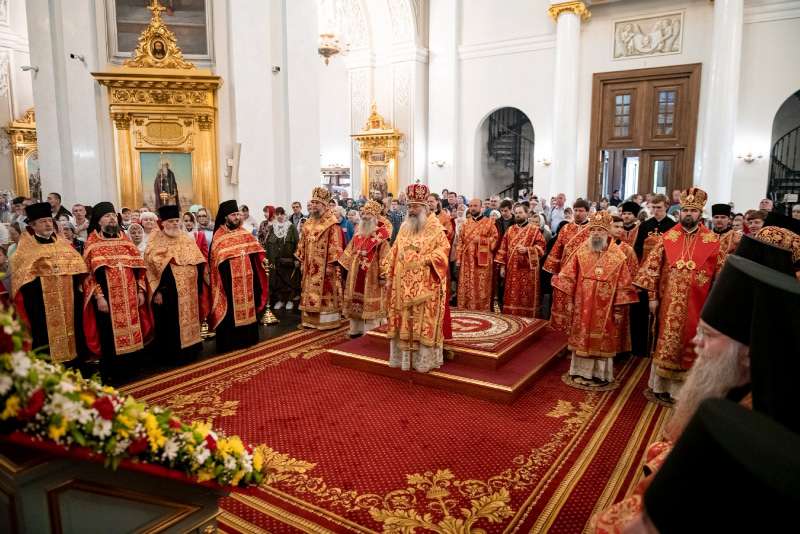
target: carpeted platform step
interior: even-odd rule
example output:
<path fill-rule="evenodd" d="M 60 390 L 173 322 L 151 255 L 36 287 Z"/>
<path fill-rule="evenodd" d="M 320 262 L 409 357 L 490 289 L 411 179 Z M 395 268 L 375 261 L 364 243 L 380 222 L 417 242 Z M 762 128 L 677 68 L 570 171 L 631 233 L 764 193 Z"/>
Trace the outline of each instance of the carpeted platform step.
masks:
<path fill-rule="evenodd" d="M 417 384 L 444 389 L 491 401 L 506 403 L 513 402 L 551 362 L 563 353 L 566 347 L 566 336 L 548 327 L 537 330 L 535 342 L 516 346 L 515 352 L 506 363 L 495 369 L 477 367 L 470 362 L 458 361 L 446 361 L 440 369 L 424 374 L 411 371 L 406 372 L 388 366 L 389 344 L 385 337 L 367 335 L 338 345 L 328 350 L 332 363 L 341 366 L 409 381 Z"/>

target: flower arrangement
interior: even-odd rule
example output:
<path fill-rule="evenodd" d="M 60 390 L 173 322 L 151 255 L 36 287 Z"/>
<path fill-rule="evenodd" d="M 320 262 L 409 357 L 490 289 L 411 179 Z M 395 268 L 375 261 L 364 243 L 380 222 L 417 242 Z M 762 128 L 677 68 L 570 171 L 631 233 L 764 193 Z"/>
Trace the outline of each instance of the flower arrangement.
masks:
<path fill-rule="evenodd" d="M 213 481 L 221 485 L 240 486 L 260 484 L 268 479 L 268 466 L 271 450 L 263 446 L 252 448 L 236 436 L 226 437 L 212 430 L 211 425 L 203 422 L 183 423 L 167 409 L 151 407 L 102 384 L 97 379 L 86 379 L 78 372 L 50 362 L 30 350 L 30 343 L 12 310 L 0 309 L 0 428 L 3 433 L 18 430 L 35 439 L 52 442 L 67 447 L 79 446 L 105 456 L 106 466 L 116 468 L 122 460 L 131 459 L 158 465 L 181 471 L 200 482 Z"/>

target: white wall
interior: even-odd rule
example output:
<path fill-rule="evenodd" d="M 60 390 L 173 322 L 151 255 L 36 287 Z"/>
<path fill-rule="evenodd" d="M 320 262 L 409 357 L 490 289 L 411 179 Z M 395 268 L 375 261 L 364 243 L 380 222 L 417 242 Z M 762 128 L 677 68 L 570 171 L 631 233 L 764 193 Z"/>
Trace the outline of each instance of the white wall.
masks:
<path fill-rule="evenodd" d="M 739 98 L 738 122 L 735 146 L 735 154 L 751 152 L 764 154 L 764 158 L 748 164 L 741 160 L 737 160 L 733 180 L 733 200 L 738 212 L 757 207 L 757 202 L 766 194 L 773 123 L 777 111 L 789 96 L 800 89 L 800 18 L 784 19 L 759 22 L 748 22 L 748 14 L 746 11 L 743 35 L 743 49 Z M 749 18 L 753 19 L 755 14 L 751 12 Z"/>
<path fill-rule="evenodd" d="M 319 110 L 320 144 L 319 166 L 327 166 L 335 164 L 339 164 L 347 167 L 351 167 L 351 145 L 349 121 L 350 121 L 349 82 L 347 68 L 343 58 L 336 57 L 327 65 L 317 57 L 316 66 L 318 74 L 317 81 L 319 88 Z"/>

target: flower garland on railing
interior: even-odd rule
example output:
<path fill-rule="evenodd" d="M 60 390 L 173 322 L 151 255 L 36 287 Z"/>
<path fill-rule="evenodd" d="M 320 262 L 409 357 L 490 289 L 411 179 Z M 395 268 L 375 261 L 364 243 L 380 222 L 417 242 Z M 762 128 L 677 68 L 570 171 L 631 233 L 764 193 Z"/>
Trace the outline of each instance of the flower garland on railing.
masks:
<path fill-rule="evenodd" d="M 83 378 L 80 373 L 50 362 L 30 351 L 30 343 L 11 309 L 0 309 L 0 424 L 3 432 L 20 430 L 34 439 L 48 440 L 67 447 L 80 446 L 105 456 L 107 466 L 116 468 L 123 459 L 134 459 L 181 471 L 200 482 L 213 481 L 221 485 L 239 486 L 260 484 L 269 476 L 265 458 L 272 452 L 264 446 L 254 447 L 245 445 L 238 436 L 226 437 L 212 430 L 211 425 L 203 422 L 183 423 L 167 409 L 151 407 L 102 384 L 98 380 Z"/>

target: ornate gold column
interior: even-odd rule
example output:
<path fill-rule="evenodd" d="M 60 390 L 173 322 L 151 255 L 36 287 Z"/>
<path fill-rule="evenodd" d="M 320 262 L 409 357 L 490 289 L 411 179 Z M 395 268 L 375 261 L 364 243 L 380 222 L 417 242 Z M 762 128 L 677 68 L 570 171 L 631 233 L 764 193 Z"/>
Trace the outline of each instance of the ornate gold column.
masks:
<path fill-rule="evenodd" d="M 23 119 L 12 121 L 5 129 L 9 136 L 13 156 L 15 185 L 15 191 L 18 196 L 31 197 L 31 192 L 28 171 L 28 160 L 38 153 L 35 115 L 34 108 L 27 110 Z"/>
<path fill-rule="evenodd" d="M 130 113 L 113 113 L 112 118 L 114 125 L 115 146 L 117 151 L 116 166 L 117 176 L 133 176 L 132 147 L 130 131 L 131 117 Z M 137 189 L 137 181 L 128 179 L 119 181 L 121 207 L 130 207 L 132 210 L 138 208 L 141 204 L 134 203 L 133 200 L 142 197 L 141 186 Z"/>

